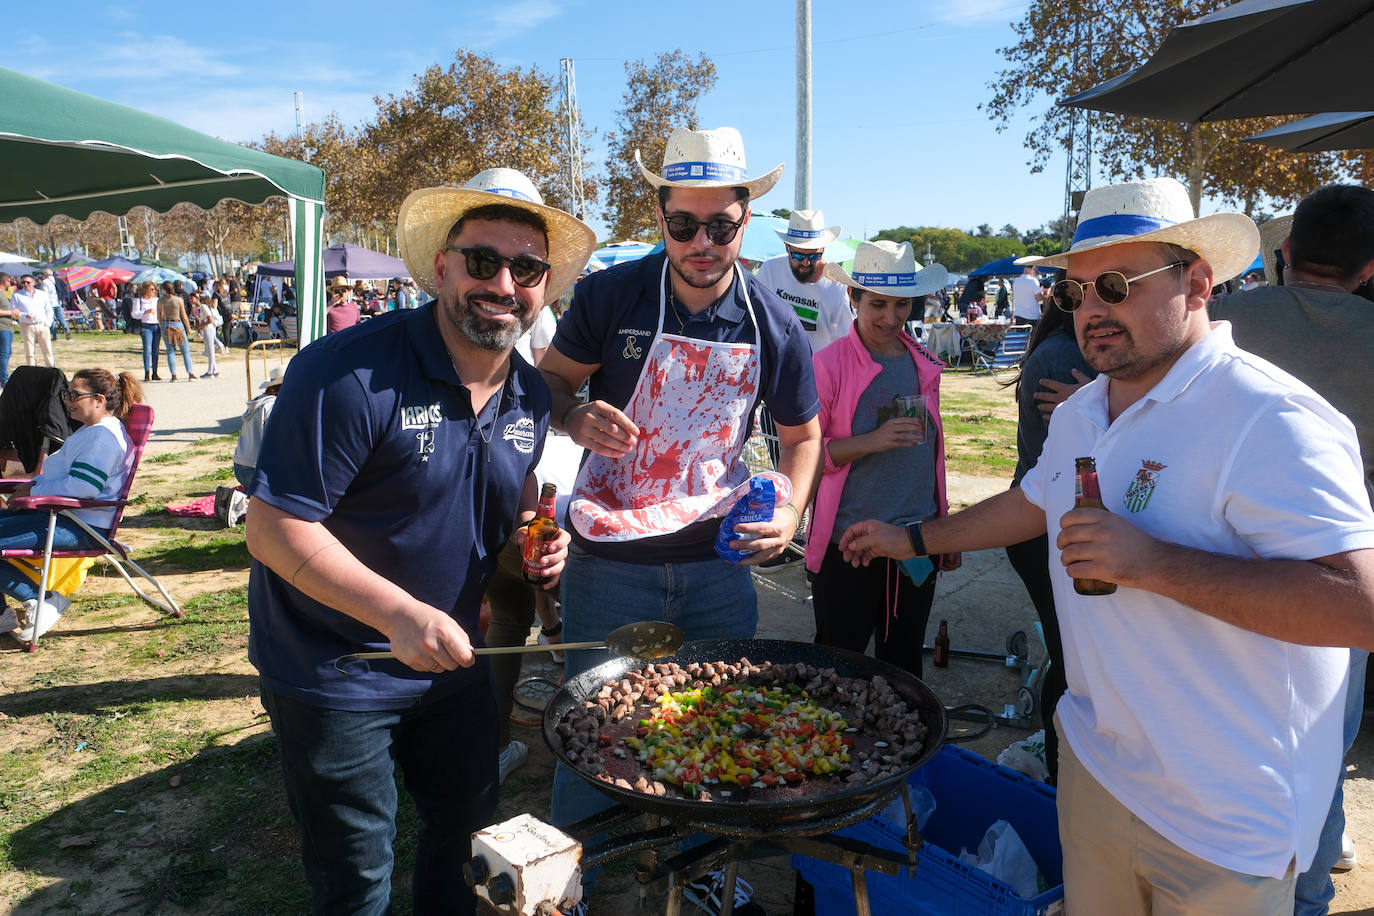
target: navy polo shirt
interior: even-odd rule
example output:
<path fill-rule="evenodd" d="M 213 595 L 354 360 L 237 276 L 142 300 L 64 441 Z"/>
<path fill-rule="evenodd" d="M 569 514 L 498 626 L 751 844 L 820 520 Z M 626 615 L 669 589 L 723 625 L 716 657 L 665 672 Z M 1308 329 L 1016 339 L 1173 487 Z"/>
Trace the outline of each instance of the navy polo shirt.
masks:
<path fill-rule="evenodd" d="M 662 275 L 666 254 L 662 252 L 588 275 L 577 284 L 572 307 L 559 323 L 552 345 L 572 361 L 601 366 L 589 380 L 591 399 L 604 401 L 623 410 L 630 401 L 659 324 Z M 756 325 L 750 322 L 739 273 L 721 300 L 691 317 L 680 308 L 684 323 L 680 331 L 671 309 L 663 318 L 663 332 L 709 341 L 760 344 L 760 394 L 777 423 L 789 426 L 803 425 L 820 412 L 809 342 L 794 311 L 746 270 L 743 274 Z M 654 564 L 715 558 L 713 542 L 721 520 L 707 519 L 671 535 L 618 543 L 590 542 L 573 531 L 576 542 L 594 555 L 623 562 Z M 751 428 L 756 402 L 750 413 Z"/>
<path fill-rule="evenodd" d="M 399 585 L 417 599 L 448 611 L 480 646 L 479 605 L 500 548 L 514 529 L 522 484 L 540 458 L 550 410 L 550 393 L 536 370 L 514 353 L 505 387 L 476 418 L 436 326 L 435 305 L 411 311 L 394 312 L 317 340 L 294 357 L 269 421 L 249 494 L 301 519 L 320 522 L 367 567 Z M 355 664 L 351 677 L 338 673 L 332 664 L 340 655 L 390 647 L 380 632 L 301 593 L 255 559 L 249 585 L 249 656 L 269 688 L 305 703 L 337 709 L 372 710 L 405 708 L 425 698 L 448 695 L 489 675 L 484 664 L 439 675 L 414 671 L 394 660 Z"/>

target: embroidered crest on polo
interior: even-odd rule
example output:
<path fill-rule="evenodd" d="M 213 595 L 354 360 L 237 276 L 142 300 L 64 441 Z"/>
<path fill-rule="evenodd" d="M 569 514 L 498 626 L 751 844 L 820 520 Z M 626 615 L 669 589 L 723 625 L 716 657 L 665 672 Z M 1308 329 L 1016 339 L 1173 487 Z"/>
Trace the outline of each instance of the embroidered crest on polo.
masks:
<path fill-rule="evenodd" d="M 535 427 L 533 419 L 529 417 L 522 417 L 505 426 L 502 435 L 503 440 L 511 442 L 517 451 L 524 455 L 531 455 L 534 449 L 535 437 Z"/>
<path fill-rule="evenodd" d="M 1126 490 L 1124 501 L 1127 509 L 1133 513 L 1143 511 L 1147 506 L 1159 480 L 1160 472 L 1168 466 L 1157 461 L 1142 460 L 1142 466 L 1137 472 Z"/>

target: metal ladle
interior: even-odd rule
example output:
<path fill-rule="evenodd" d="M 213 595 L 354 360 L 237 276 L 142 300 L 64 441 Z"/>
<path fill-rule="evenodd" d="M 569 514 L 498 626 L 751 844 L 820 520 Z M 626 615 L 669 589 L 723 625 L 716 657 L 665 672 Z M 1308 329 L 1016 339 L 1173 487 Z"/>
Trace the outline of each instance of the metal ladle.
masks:
<path fill-rule="evenodd" d="M 616 628 L 602 640 L 546 645 L 528 645 L 473 648 L 474 655 L 488 655 L 592 649 L 608 649 L 616 655 L 648 659 L 662 658 L 675 654 L 684 643 L 685 635 L 680 627 L 664 621 L 641 621 Z M 390 650 L 347 654 L 336 660 L 335 668 L 342 673 L 349 674 L 345 666 L 357 661 L 396 658 Z"/>

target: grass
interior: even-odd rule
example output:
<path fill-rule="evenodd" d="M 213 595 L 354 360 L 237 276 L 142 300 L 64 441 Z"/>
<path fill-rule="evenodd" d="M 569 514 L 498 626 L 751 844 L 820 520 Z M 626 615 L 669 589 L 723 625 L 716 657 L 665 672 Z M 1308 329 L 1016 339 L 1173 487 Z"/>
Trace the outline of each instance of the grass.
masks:
<path fill-rule="evenodd" d="M 0 910 L 30 913 L 295 913 L 308 911 L 308 894 L 299 863 L 299 834 L 285 803 L 277 749 L 257 699 L 259 681 L 246 660 L 248 554 L 241 529 L 222 529 L 214 521 L 173 517 L 162 508 L 228 479 L 235 436 L 213 436 L 162 454 L 150 454 L 121 537 L 135 543 L 134 559 L 161 579 L 182 602 L 186 617 L 173 621 L 143 606 L 113 572 L 97 564 L 64 623 L 34 656 L 0 653 L 0 880 Z M 949 468 L 953 473 L 1009 479 L 1015 459 L 1015 407 L 1011 392 L 987 377 L 947 371 L 941 383 Z M 408 800 L 402 805 L 393 882 L 396 913 L 408 913 L 416 817 Z M 116 351 L 130 349 L 130 337 L 86 334 L 79 364 L 113 365 Z M 93 836 L 92 845 L 58 848 L 62 838 Z M 192 580 L 202 582 L 200 593 L 182 591 Z"/>

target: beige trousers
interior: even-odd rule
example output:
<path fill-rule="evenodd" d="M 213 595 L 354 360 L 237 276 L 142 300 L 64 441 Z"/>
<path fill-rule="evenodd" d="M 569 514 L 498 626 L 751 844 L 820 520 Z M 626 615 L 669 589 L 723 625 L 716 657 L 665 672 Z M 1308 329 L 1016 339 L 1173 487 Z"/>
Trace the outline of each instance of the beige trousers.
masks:
<path fill-rule="evenodd" d="M 49 327 L 37 324 L 22 324 L 21 331 L 25 352 L 26 365 L 41 365 L 51 368 L 55 366 Z M 38 352 L 41 362 L 35 362 L 35 348 Z"/>
<path fill-rule="evenodd" d="M 1083 768 L 1066 741 L 1060 741 L 1057 814 L 1063 853 L 1066 914 L 1077 916 L 1292 916 L 1296 875 L 1292 866 L 1284 879 L 1252 876 L 1225 869 L 1188 853 L 1166 839 L 1126 809 Z"/>

